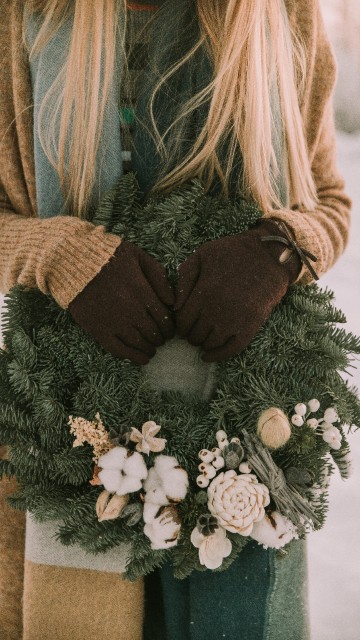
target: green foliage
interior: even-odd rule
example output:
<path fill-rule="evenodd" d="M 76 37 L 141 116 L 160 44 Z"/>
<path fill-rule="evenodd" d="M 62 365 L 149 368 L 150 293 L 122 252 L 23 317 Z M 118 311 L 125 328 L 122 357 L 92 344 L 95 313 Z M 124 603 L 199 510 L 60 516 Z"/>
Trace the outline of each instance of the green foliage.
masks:
<path fill-rule="evenodd" d="M 21 489 L 9 501 L 15 508 L 30 510 L 39 521 L 59 518 L 58 538 L 66 545 L 78 544 L 91 553 L 101 553 L 125 541 L 131 546 L 126 576 L 133 581 L 171 557 L 175 575 L 182 579 L 195 569 L 203 570 L 189 538 L 200 514 L 207 509 L 197 501 L 198 450 L 215 447 L 215 432 L 223 427 L 230 437 L 240 435 L 243 428 L 254 434 L 259 413 L 274 405 L 290 415 L 296 403 L 319 398 L 322 412 L 328 407 L 335 406 L 341 418 L 341 425 L 360 425 L 360 404 L 357 394 L 341 376 L 352 366 L 354 354 L 360 354 L 360 339 L 337 325 L 346 320 L 341 311 L 333 308 L 333 292 L 312 285 L 292 287 L 245 352 L 217 365 L 217 388 L 209 402 L 174 391 L 156 391 L 147 385 L 142 368 L 127 360 L 118 360 L 107 353 L 50 297 L 37 290 L 17 286 L 7 295 L 4 322 L 4 349 L 0 351 L 0 444 L 10 445 L 10 460 L 0 462 L 0 474 L 17 476 Z M 179 508 L 182 518 L 180 543 L 170 551 L 153 551 L 139 524 L 130 528 L 122 518 L 98 523 L 94 505 L 102 488 L 88 484 L 93 474 L 92 448 L 88 445 L 74 449 L 68 423 L 69 415 L 93 419 L 98 411 L 106 428 L 124 432 L 152 418 L 161 426 L 161 436 L 167 438 L 166 454 L 175 456 L 189 474 L 191 491 Z M 242 200 L 232 203 L 222 198 L 205 196 L 199 181 L 193 181 L 166 197 L 155 198 L 143 205 L 139 201 L 136 180 L 127 174 L 92 214 L 92 221 L 142 247 L 163 263 L 172 282 L 176 281 L 178 265 L 200 244 L 223 236 L 242 232 L 255 224 L 261 213 L 254 204 Z M 348 446 L 344 432 L 340 451 L 332 452 L 319 434 L 305 427 L 294 427 L 288 444 L 272 454 L 276 464 L 285 471 L 289 466 L 299 466 L 313 472 L 315 485 L 323 483 L 324 473 L 331 473 L 336 463 L 345 478 Z M 327 494 L 324 490 L 314 499 L 308 488 L 303 495 L 313 502 L 320 525 L 326 520 Z M 230 534 L 234 550 L 221 567 L 228 567 L 249 539 Z"/>

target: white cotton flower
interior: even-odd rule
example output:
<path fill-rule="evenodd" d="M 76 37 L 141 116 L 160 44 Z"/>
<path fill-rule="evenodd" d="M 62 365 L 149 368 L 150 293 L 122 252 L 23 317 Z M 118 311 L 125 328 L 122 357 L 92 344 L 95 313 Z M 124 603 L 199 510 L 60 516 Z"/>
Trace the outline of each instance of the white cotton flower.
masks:
<path fill-rule="evenodd" d="M 115 493 L 120 489 L 122 478 L 121 474 L 118 470 L 110 469 L 103 469 L 97 474 L 102 484 L 104 485 L 105 489 L 111 493 Z"/>
<path fill-rule="evenodd" d="M 291 422 L 296 426 L 301 426 L 304 424 L 304 420 L 302 416 L 298 414 L 294 414 L 291 418 Z"/>
<path fill-rule="evenodd" d="M 303 403 L 298 403 L 295 407 L 295 412 L 296 414 L 301 416 L 305 416 L 307 411 L 306 405 Z"/>
<path fill-rule="evenodd" d="M 175 457 L 160 455 L 155 459 L 154 469 L 160 479 L 162 488 L 169 500 L 177 502 L 183 500 L 187 493 L 189 484 L 187 472 L 181 467 L 180 467 Z"/>
<path fill-rule="evenodd" d="M 111 449 L 105 454 L 101 456 L 98 461 L 98 466 L 104 469 L 122 469 L 124 462 L 128 454 L 128 450 L 124 447 L 118 446 Z"/>
<path fill-rule="evenodd" d="M 199 549 L 199 559 L 200 563 L 210 569 L 216 569 L 220 567 L 224 559 L 230 555 L 232 548 L 232 543 L 226 536 L 226 532 L 222 527 L 218 527 L 213 534 L 207 536 L 203 535 L 196 526 L 191 535 L 191 541 L 194 546 Z"/>
<path fill-rule="evenodd" d="M 325 430 L 322 437 L 324 441 L 330 445 L 330 447 L 337 450 L 341 448 L 341 441 L 342 437 L 341 433 L 338 428 L 334 427 Z"/>
<path fill-rule="evenodd" d="M 320 407 L 320 403 L 319 400 L 315 399 L 311 399 L 308 403 L 309 408 L 311 413 L 314 413 L 318 411 Z"/>
<path fill-rule="evenodd" d="M 153 467 L 149 471 L 148 476 L 143 485 L 146 495 L 146 501 L 158 505 L 167 505 L 169 501 L 163 488 L 162 480 Z"/>
<path fill-rule="evenodd" d="M 277 549 L 281 548 L 293 539 L 298 539 L 298 534 L 295 525 L 278 511 L 274 511 L 266 515 L 261 521 L 254 523 L 253 529 L 250 536 L 265 548 L 273 548 Z"/>
<path fill-rule="evenodd" d="M 336 411 L 333 407 L 329 407 L 331 408 L 326 409 L 324 414 L 324 418 L 325 422 L 332 424 L 340 419 Z"/>
<path fill-rule="evenodd" d="M 98 474 L 100 481 L 109 492 L 119 495 L 126 495 L 138 491 L 142 488 L 142 481 L 147 478 L 148 471 L 142 456 L 138 452 L 131 453 L 124 447 L 114 447 L 108 452 L 100 457 L 98 461 L 98 465 L 101 469 Z"/>
<path fill-rule="evenodd" d="M 166 549 L 177 545 L 179 533 L 180 533 L 181 523 L 175 507 L 172 505 L 159 508 L 157 515 L 151 520 L 144 525 L 144 534 L 151 540 L 151 548 L 154 550 Z"/>
<path fill-rule="evenodd" d="M 146 524 L 152 522 L 155 518 L 159 511 L 160 507 L 158 504 L 150 503 L 151 502 L 146 502 L 144 503 L 143 512 L 143 519 Z M 165 506 L 167 505 L 162 505 Z"/>

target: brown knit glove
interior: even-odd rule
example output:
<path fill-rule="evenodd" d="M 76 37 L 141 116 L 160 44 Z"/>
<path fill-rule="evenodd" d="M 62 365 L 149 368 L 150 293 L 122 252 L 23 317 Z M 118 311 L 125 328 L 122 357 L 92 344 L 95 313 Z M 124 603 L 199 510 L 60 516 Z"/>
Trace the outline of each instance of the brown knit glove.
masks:
<path fill-rule="evenodd" d="M 228 358 L 243 351 L 268 318 L 271 312 L 285 294 L 290 284 L 296 280 L 301 268 L 301 260 L 295 252 L 290 254 L 290 259 L 284 263 L 278 261 L 286 246 L 278 241 L 262 241 L 261 238 L 271 235 L 284 237 L 275 222 L 268 219 L 261 221 L 252 229 L 244 233 L 207 242 L 200 247 L 184 262 L 180 265 L 175 304 L 177 332 L 192 344 L 203 347 L 202 359 L 207 362 L 219 361 Z"/>
<path fill-rule="evenodd" d="M 169 308 L 174 302 L 174 293 L 167 279 L 164 267 L 145 251 L 130 242 L 122 241 L 110 259 L 100 271 L 70 303 L 67 309 L 78 324 L 86 331 L 106 350 L 116 357 L 129 359 L 138 364 L 146 364 L 156 351 L 156 347 L 161 345 L 175 334 L 175 328 Z"/>

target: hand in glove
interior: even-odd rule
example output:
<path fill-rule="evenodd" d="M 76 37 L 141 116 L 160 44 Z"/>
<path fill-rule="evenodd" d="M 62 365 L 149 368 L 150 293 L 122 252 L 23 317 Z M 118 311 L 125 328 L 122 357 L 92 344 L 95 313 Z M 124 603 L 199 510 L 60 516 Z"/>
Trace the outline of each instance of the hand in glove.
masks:
<path fill-rule="evenodd" d="M 276 223 L 268 219 L 260 221 L 253 229 L 243 233 L 204 243 L 179 267 L 179 277 L 177 285 L 175 307 L 177 332 L 192 344 L 203 347 L 202 361 L 211 362 L 223 360 L 243 351 L 268 318 L 272 310 L 284 296 L 288 288 L 296 279 L 301 269 L 301 260 L 295 251 L 286 263 L 279 260 L 286 246 L 277 240 L 263 242 L 261 238 L 271 235 L 286 238 L 285 234 L 280 231 Z"/>
<path fill-rule="evenodd" d="M 156 347 L 161 345 L 175 334 L 175 328 L 169 308 L 174 302 L 174 293 L 167 279 L 164 267 L 145 251 L 130 242 L 122 241 L 110 259 L 99 272 L 69 304 L 68 310 L 78 324 L 94 338 L 106 350 L 116 357 L 129 359 L 138 364 L 146 364 L 156 351 Z"/>

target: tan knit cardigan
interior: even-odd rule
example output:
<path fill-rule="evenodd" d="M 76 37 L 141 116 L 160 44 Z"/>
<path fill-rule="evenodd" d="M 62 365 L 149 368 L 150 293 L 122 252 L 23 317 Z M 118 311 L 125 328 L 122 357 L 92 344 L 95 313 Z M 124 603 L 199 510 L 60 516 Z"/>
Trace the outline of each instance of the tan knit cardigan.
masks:
<path fill-rule="evenodd" d="M 0 49 L 0 148 L 1 158 L 0 181 L 0 290 L 6 292 L 16 283 L 39 287 L 44 293 L 51 293 L 64 309 L 110 258 L 121 240 L 103 229 L 76 217 L 58 216 L 44 220 L 37 217 L 33 147 L 33 117 L 31 84 L 27 56 L 21 44 L 21 24 L 23 0 L 1 0 Z M 285 220 L 291 227 L 299 243 L 318 257 L 316 268 L 320 274 L 326 272 L 343 252 L 348 237 L 350 200 L 344 191 L 344 181 L 337 171 L 332 96 L 336 75 L 335 59 L 325 31 L 317 0 L 287 0 L 289 19 L 295 24 L 306 46 L 307 60 L 307 72 L 306 87 L 301 106 L 308 149 L 320 204 L 313 211 L 293 210 L 276 211 L 276 218 Z M 299 282 L 309 282 L 311 277 L 304 268 L 299 277 Z M 274 217 L 274 212 L 269 212 L 267 216 Z"/>

